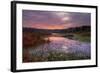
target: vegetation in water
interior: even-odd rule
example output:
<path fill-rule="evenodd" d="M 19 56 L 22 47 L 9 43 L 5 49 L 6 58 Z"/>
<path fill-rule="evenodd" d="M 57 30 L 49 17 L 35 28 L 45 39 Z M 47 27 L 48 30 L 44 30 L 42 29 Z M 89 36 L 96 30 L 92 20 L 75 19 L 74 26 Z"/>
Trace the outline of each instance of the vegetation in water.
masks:
<path fill-rule="evenodd" d="M 26 28 L 23 32 L 23 62 L 37 62 L 52 61 L 60 61 L 75 60 L 79 60 L 90 59 L 90 56 L 88 56 L 84 54 L 80 53 L 82 52 L 72 53 L 68 53 L 56 51 L 52 51 L 48 52 L 46 55 L 40 54 L 42 55 L 38 55 L 41 53 L 39 52 L 36 54 L 31 54 L 30 55 L 29 50 L 32 50 L 29 48 L 34 47 L 31 49 L 37 49 L 35 48 L 39 46 L 47 43 L 48 44 L 51 42 L 53 42 L 46 37 L 52 36 L 50 35 L 57 37 L 58 36 L 73 40 L 75 40 L 81 42 L 89 42 L 90 44 L 91 40 L 91 36 L 89 28 L 88 29 L 84 31 L 77 28 L 76 27 L 75 31 L 71 31 L 70 29 L 66 30 L 51 30 L 53 31 L 45 30 L 41 31 L 43 30 L 36 30 L 35 28 L 34 32 L 32 28 L 31 30 L 29 29 L 26 30 Z M 55 32 L 57 33 L 52 35 L 52 31 L 53 32 Z M 79 48 L 74 48 L 77 49 Z M 80 45 L 79 43 L 78 45 Z M 73 46 L 72 44 L 71 46 Z M 43 49 L 42 47 L 41 49 Z M 50 49 L 52 49 L 51 47 Z M 79 30 L 76 30 L 77 29 Z M 83 48 L 84 50 L 84 47 Z"/>

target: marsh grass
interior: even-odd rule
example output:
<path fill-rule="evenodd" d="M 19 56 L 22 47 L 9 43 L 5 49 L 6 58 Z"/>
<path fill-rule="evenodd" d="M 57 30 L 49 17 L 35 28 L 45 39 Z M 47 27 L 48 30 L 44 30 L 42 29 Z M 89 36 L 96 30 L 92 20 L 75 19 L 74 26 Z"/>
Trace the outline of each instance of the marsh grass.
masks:
<path fill-rule="evenodd" d="M 29 59 L 28 57 L 26 61 L 23 59 L 24 62 L 39 62 L 52 61 L 62 61 L 75 60 L 81 60 L 90 59 L 90 57 L 88 56 L 84 56 L 86 55 L 80 54 L 76 55 L 75 53 L 70 53 L 58 52 L 54 51 L 56 52 L 51 51 L 53 52 L 49 52 L 48 55 L 43 56 L 42 54 L 41 56 L 35 55 L 31 55 Z"/>
<path fill-rule="evenodd" d="M 81 33 L 75 33 L 74 35 L 75 39 L 83 42 L 91 42 L 91 33 L 89 32 L 85 32 Z"/>
<path fill-rule="evenodd" d="M 44 33 L 31 33 L 27 32 L 29 33 L 24 32 L 23 35 L 23 62 L 43 62 L 47 61 L 45 62 L 50 61 L 60 61 L 75 60 L 81 60 L 90 59 L 91 57 L 86 55 L 79 52 L 77 54 L 75 53 L 67 53 L 63 52 L 59 51 L 61 52 L 55 51 L 51 51 L 49 52 L 45 55 L 41 54 L 41 52 L 39 52 L 35 54 L 31 54 L 27 51 L 30 50 L 30 47 L 34 47 L 34 48 L 32 48 L 34 52 L 36 51 L 34 51 L 35 49 L 35 47 L 40 46 L 41 45 L 45 43 L 49 43 L 51 41 L 45 41 L 47 40 L 43 39 L 49 35 L 45 35 Z M 82 32 L 84 33 L 79 32 L 78 33 L 74 33 L 66 34 L 65 33 L 64 38 L 67 38 L 80 41 L 81 42 L 90 42 L 91 37 L 90 36 L 90 32 Z M 53 48 L 48 47 L 48 48 L 52 49 Z M 45 51 L 44 53 L 46 53 Z M 39 55 L 40 54 L 42 55 Z"/>

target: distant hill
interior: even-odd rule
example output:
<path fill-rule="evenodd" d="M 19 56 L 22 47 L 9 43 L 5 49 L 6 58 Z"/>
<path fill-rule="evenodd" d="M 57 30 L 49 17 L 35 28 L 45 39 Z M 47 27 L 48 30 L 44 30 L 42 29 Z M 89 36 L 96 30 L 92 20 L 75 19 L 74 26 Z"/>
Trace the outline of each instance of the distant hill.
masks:
<path fill-rule="evenodd" d="M 42 29 L 30 28 L 23 28 L 23 32 L 37 32 L 38 34 L 38 32 L 42 33 L 40 32 L 44 33 L 42 32 L 47 33 L 64 33 L 77 32 L 84 32 L 91 31 L 91 27 L 89 26 L 83 26 L 79 27 L 72 28 L 66 29 L 56 29 L 52 30 L 48 29 Z"/>

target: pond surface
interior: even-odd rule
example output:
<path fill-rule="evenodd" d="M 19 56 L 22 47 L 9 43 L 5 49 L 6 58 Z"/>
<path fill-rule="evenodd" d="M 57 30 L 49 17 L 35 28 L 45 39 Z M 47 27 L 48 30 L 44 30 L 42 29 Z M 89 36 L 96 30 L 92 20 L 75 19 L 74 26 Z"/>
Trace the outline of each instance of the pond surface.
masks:
<path fill-rule="evenodd" d="M 29 61 L 33 62 L 36 61 L 54 61 L 59 60 L 57 61 L 62 60 L 77 60 L 86 59 L 90 59 L 91 53 L 91 46 L 89 42 L 82 42 L 75 40 L 70 39 L 63 37 L 58 36 L 60 37 L 55 36 L 57 37 L 53 36 L 49 36 L 51 37 L 48 37 L 49 42 L 42 44 L 36 47 L 32 47 L 25 50 L 23 51 L 25 52 L 27 51 L 29 58 L 28 62 Z"/>

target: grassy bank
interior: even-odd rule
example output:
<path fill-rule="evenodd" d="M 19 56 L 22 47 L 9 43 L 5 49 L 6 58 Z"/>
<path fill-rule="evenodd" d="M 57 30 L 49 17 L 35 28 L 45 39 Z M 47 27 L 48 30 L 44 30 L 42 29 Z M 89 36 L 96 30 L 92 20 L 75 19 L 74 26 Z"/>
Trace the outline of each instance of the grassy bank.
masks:
<path fill-rule="evenodd" d="M 48 42 L 47 40 L 46 42 L 45 38 L 44 40 L 45 36 L 48 36 L 43 34 L 44 33 L 34 33 L 28 32 L 24 32 L 23 35 L 23 48 L 35 47 Z"/>
<path fill-rule="evenodd" d="M 41 55 L 42 56 L 32 55 L 28 57 L 24 58 L 23 57 L 23 62 L 38 62 L 51 61 L 62 61 L 75 60 L 81 60 L 90 59 L 90 57 L 88 56 L 86 56 L 82 54 L 78 55 L 70 53 L 56 52 L 52 51 L 54 52 L 50 52 L 46 55 L 45 56 Z"/>
<path fill-rule="evenodd" d="M 83 42 L 91 42 L 91 37 L 90 32 L 82 32 L 84 33 L 78 32 L 80 33 L 75 33 L 74 36 L 75 39 Z"/>

